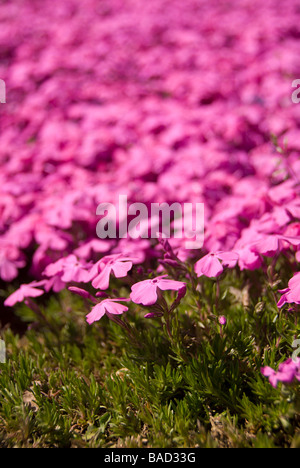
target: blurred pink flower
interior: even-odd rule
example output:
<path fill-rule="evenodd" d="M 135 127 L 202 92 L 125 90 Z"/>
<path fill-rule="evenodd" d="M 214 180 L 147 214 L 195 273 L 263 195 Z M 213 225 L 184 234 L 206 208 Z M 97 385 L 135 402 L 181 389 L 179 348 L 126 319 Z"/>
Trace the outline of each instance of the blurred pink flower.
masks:
<path fill-rule="evenodd" d="M 220 315 L 219 320 L 220 325 L 224 326 L 225 324 L 226 326 L 227 320 L 225 316 L 221 316 Z"/>
<path fill-rule="evenodd" d="M 18 248 L 11 243 L 4 239 L 1 243 L 1 237 L 0 239 L 0 278 L 5 281 L 11 281 L 18 276 L 18 269 L 25 267 L 26 263 L 22 257 L 20 252 Z"/>
<path fill-rule="evenodd" d="M 74 250 L 74 254 L 80 258 L 82 258 L 86 260 L 90 258 L 93 252 L 100 253 L 106 252 L 111 249 L 110 248 L 110 242 L 108 241 L 98 239 L 94 239 L 86 243 L 81 244 L 78 248 Z"/>
<path fill-rule="evenodd" d="M 275 370 L 268 366 L 262 368 L 261 371 L 264 376 L 269 378 L 271 385 L 276 389 L 278 382 L 282 382 L 286 384 L 291 384 L 295 379 L 300 381 L 300 358 L 296 358 L 296 361 L 290 358 L 284 362 L 280 364 L 277 373 Z"/>
<path fill-rule="evenodd" d="M 296 247 L 300 245 L 300 237 L 289 237 L 281 235 L 269 235 L 265 236 L 250 248 L 255 252 L 272 258 L 275 254 L 279 253 L 284 249 L 286 244 L 296 246 Z"/>
<path fill-rule="evenodd" d="M 89 271 L 90 265 L 84 262 L 77 259 L 75 255 L 70 255 L 63 258 L 54 263 L 47 266 L 43 274 L 48 277 L 60 276 L 61 281 L 65 283 L 73 282 L 84 283 L 88 282 L 90 279 Z"/>
<path fill-rule="evenodd" d="M 129 310 L 125 305 L 119 304 L 119 301 L 123 302 L 127 302 L 131 299 L 121 298 L 118 299 L 105 299 L 101 302 L 93 307 L 92 311 L 88 314 L 86 318 L 88 323 L 91 324 L 96 321 L 99 321 L 105 314 L 109 316 L 110 315 L 120 315 Z"/>
<path fill-rule="evenodd" d="M 4 303 L 5 306 L 13 307 L 17 302 L 22 302 L 27 298 L 34 297 L 38 297 L 44 294 L 43 290 L 37 288 L 45 285 L 46 281 L 40 281 L 38 282 L 34 282 L 27 284 L 21 285 L 20 288 L 7 298 Z"/>

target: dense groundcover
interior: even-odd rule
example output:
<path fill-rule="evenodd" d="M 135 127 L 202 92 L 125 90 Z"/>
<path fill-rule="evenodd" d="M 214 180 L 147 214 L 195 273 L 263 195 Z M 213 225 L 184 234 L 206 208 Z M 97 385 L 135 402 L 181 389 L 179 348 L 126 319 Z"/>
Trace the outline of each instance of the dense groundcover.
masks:
<path fill-rule="evenodd" d="M 300 289 L 300 104 L 292 97 L 294 80 L 300 79 L 300 8 L 297 0 L 152 0 L 148 2 L 141 0 L 19 0 L 0 3 L 0 79 L 6 83 L 6 103 L 0 103 L 0 330 L 2 342 L 0 372 L 0 447 L 163 447 L 300 447 L 300 338 L 299 333 Z M 131 235 L 98 239 L 99 203 L 110 203 L 118 209 L 121 195 L 131 203 L 204 204 L 204 245 L 200 248 L 187 250 L 186 237 L 135 238 Z"/>

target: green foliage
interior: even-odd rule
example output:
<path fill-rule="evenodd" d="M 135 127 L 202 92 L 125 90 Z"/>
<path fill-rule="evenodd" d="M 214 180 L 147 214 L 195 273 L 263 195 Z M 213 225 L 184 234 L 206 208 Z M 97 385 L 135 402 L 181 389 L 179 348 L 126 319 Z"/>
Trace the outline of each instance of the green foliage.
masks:
<path fill-rule="evenodd" d="M 37 317 L 23 305 L 17 309 L 16 314 L 31 325 L 23 337 L 6 328 L 1 334 L 7 346 L 7 364 L 0 364 L 0 447 L 295 447 L 299 447 L 299 391 L 297 386 L 287 388 L 281 385 L 274 389 L 260 371 L 261 366 L 269 365 L 275 368 L 293 353 L 292 342 L 299 334 L 296 312 L 278 311 L 272 287 L 266 283 L 263 275 L 254 277 L 251 272 L 243 275 L 234 271 L 225 274 L 218 291 L 215 281 L 201 278 L 200 291 L 190 290 L 175 311 L 171 324 L 171 338 L 166 332 L 161 319 L 144 319 L 145 310 L 131 303 L 126 319 L 133 332 L 134 339 L 116 324 L 105 318 L 91 327 L 85 323 L 86 305 L 79 297 L 65 291 L 58 297 L 48 297 L 41 306 L 43 318 Z M 220 327 L 218 315 L 226 315 L 227 325 Z M 172 293 L 165 293 L 165 300 L 172 304 Z"/>

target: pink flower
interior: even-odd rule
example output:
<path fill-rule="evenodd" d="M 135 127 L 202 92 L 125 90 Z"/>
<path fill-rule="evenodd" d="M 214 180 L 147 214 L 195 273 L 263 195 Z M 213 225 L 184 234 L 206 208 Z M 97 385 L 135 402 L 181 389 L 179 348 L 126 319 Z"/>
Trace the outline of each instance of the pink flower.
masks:
<path fill-rule="evenodd" d="M 283 294 L 277 305 L 280 308 L 287 303 L 293 303 L 300 304 L 300 272 L 297 272 L 291 279 L 288 284 L 288 288 L 287 288 L 283 290 L 279 290 L 279 292 Z"/>
<path fill-rule="evenodd" d="M 300 238 L 294 237 L 290 237 L 279 235 L 269 235 L 265 236 L 250 248 L 255 252 L 261 254 L 265 256 L 272 257 L 277 253 L 284 249 L 286 244 L 296 246 L 300 246 Z"/>
<path fill-rule="evenodd" d="M 91 257 L 93 251 L 94 252 L 100 253 L 107 252 L 110 248 L 110 242 L 108 241 L 98 239 L 94 239 L 86 243 L 82 244 L 75 250 L 74 249 L 74 254 L 78 256 L 80 258 L 87 259 Z"/>
<path fill-rule="evenodd" d="M 130 299 L 120 298 L 118 299 L 104 299 L 101 303 L 97 304 L 87 316 L 86 318 L 88 323 L 91 324 L 95 322 L 100 320 L 105 314 L 110 315 L 120 315 L 127 311 L 128 311 L 128 307 L 118 303 L 118 301 L 126 302 Z"/>
<path fill-rule="evenodd" d="M 56 275 L 49 279 L 45 284 L 45 291 L 48 292 L 51 290 L 57 293 L 65 289 L 66 283 L 61 280 L 61 276 L 60 275 Z"/>
<path fill-rule="evenodd" d="M 47 225 L 43 225 L 42 222 L 36 223 L 35 234 L 34 234 L 36 242 L 46 248 L 50 248 L 54 250 L 59 251 L 66 249 L 68 245 L 68 241 L 71 242 L 72 238 L 68 233 L 60 232 L 52 227 Z"/>
<path fill-rule="evenodd" d="M 84 262 L 77 259 L 75 255 L 69 255 L 65 260 L 63 270 L 62 281 L 67 282 L 65 283 L 72 282 L 85 283 L 89 281 L 89 273 L 88 271 L 89 265 Z"/>
<path fill-rule="evenodd" d="M 89 278 L 92 282 L 92 286 L 97 289 L 106 290 L 109 286 L 110 276 L 113 271 L 116 278 L 121 278 L 126 277 L 128 273 L 131 269 L 133 264 L 133 258 L 122 256 L 122 254 L 115 254 L 108 256 L 104 257 L 95 264 L 90 271 Z"/>
<path fill-rule="evenodd" d="M 42 286 L 47 282 L 45 281 L 42 281 L 38 282 L 34 282 L 27 284 L 21 285 L 20 288 L 7 298 L 4 303 L 5 306 L 13 307 L 17 302 L 23 302 L 26 298 L 31 297 L 38 297 L 44 294 L 44 291 L 40 289 L 36 289 L 40 286 Z"/>
<path fill-rule="evenodd" d="M 5 242 L 1 242 L 0 247 L 0 277 L 5 281 L 11 281 L 15 279 L 18 275 L 18 269 L 24 267 L 26 263 L 25 261 L 20 259 L 20 254 L 19 250 L 15 247 Z"/>
<path fill-rule="evenodd" d="M 252 251 L 251 252 L 250 246 L 239 249 L 237 251 L 239 255 L 239 259 L 238 264 L 241 271 L 246 270 L 250 270 L 252 271 L 259 268 L 262 264 L 262 261 L 260 256 L 256 253 Z"/>
<path fill-rule="evenodd" d="M 284 362 L 280 364 L 277 373 L 275 370 L 268 366 L 262 368 L 261 371 L 264 376 L 268 377 L 271 384 L 275 389 L 279 381 L 288 384 L 292 383 L 295 379 L 300 381 L 300 358 L 296 358 L 296 361 L 290 358 Z"/>
<path fill-rule="evenodd" d="M 1 277 L 3 281 L 9 282 L 15 279 L 18 275 L 18 269 L 24 267 L 26 263 L 24 261 L 20 260 L 19 261 L 15 260 L 11 260 L 6 258 L 2 258 L 1 260 L 0 258 L 0 277 Z"/>
<path fill-rule="evenodd" d="M 67 283 L 75 281 L 79 283 L 83 282 L 85 283 L 89 281 L 89 270 L 88 272 L 89 265 L 86 263 L 77 259 L 75 255 L 68 255 L 70 256 L 61 259 L 56 262 L 49 265 L 45 269 L 44 273 L 47 277 L 60 276 L 62 282 Z"/>
<path fill-rule="evenodd" d="M 225 324 L 226 326 L 227 320 L 225 316 L 221 316 L 220 315 L 219 320 L 220 325 L 224 326 Z"/>
<path fill-rule="evenodd" d="M 218 277 L 223 271 L 226 266 L 230 268 L 234 268 L 238 261 L 239 257 L 238 253 L 232 252 L 218 252 L 214 253 L 211 253 L 205 256 L 198 261 L 195 265 L 195 271 L 198 277 L 204 275 L 208 277 Z"/>
<path fill-rule="evenodd" d="M 157 293 L 157 288 L 161 290 L 170 290 L 181 291 L 186 289 L 186 284 L 182 282 L 177 281 L 168 279 L 163 279 L 168 275 L 164 275 L 153 279 L 142 281 L 133 285 L 131 291 L 130 297 L 133 302 L 137 304 L 141 304 L 147 306 L 155 304 L 158 298 Z"/>

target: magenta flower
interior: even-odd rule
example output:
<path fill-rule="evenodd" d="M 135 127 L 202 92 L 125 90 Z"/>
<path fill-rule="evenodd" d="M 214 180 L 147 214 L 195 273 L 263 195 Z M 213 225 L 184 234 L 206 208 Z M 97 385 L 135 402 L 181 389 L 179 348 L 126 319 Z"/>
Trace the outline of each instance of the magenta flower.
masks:
<path fill-rule="evenodd" d="M 269 378 L 271 385 L 276 389 L 278 382 L 282 382 L 286 384 L 291 384 L 295 379 L 300 381 L 300 358 L 296 358 L 296 361 L 290 358 L 284 362 L 280 364 L 277 373 L 275 370 L 268 366 L 262 368 L 261 371 L 264 376 Z"/>
<path fill-rule="evenodd" d="M 110 245 L 109 241 L 102 240 L 98 239 L 94 239 L 86 243 L 80 245 L 74 252 L 74 254 L 80 258 L 86 259 L 90 258 L 93 252 L 99 253 L 103 253 L 108 251 L 110 249 Z"/>
<path fill-rule="evenodd" d="M 4 281 L 9 282 L 15 279 L 18 275 L 18 269 L 23 268 L 26 264 L 26 262 L 21 260 L 11 260 L 7 258 L 2 257 L 2 259 L 0 259 L 0 278 Z"/>
<path fill-rule="evenodd" d="M 259 254 L 252 251 L 251 252 L 250 246 L 249 246 L 237 250 L 237 251 L 239 255 L 239 259 L 238 264 L 241 271 L 246 270 L 250 270 L 252 271 L 261 267 L 262 263 L 262 262 L 261 258 Z"/>
<path fill-rule="evenodd" d="M 18 268 L 22 268 L 26 265 L 25 261 L 20 259 L 20 254 L 19 250 L 15 247 L 4 242 L 0 244 L 0 278 L 5 281 L 11 281 L 18 276 Z"/>
<path fill-rule="evenodd" d="M 195 271 L 198 277 L 204 276 L 211 277 L 218 277 L 223 271 L 225 267 L 234 268 L 238 262 L 239 256 L 236 252 L 218 252 L 214 253 L 211 253 L 205 256 L 198 261 L 195 265 Z"/>
<path fill-rule="evenodd" d="M 57 293 L 65 289 L 66 283 L 61 280 L 61 275 L 57 275 L 47 280 L 47 281 L 45 284 L 45 291 L 48 292 L 51 290 Z"/>
<path fill-rule="evenodd" d="M 293 303 L 300 304 L 300 272 L 297 272 L 291 279 L 288 284 L 288 288 L 287 288 L 283 290 L 279 290 L 279 292 L 283 294 L 277 305 L 280 308 L 287 303 Z"/>
<path fill-rule="evenodd" d="M 141 304 L 147 306 L 155 304 L 158 298 L 157 289 L 164 290 L 169 290 L 182 291 L 184 292 L 186 289 L 186 283 L 177 281 L 164 278 L 168 275 L 164 275 L 153 279 L 142 281 L 133 285 L 131 291 L 130 297 L 133 302 L 137 304 Z"/>
<path fill-rule="evenodd" d="M 50 278 L 54 276 L 60 276 L 62 282 L 67 283 L 72 282 L 85 283 L 89 281 L 90 277 L 88 269 L 89 269 L 89 265 L 86 263 L 77 259 L 75 255 L 70 255 L 67 257 L 65 257 L 47 266 L 44 272 L 44 275 Z"/>
<path fill-rule="evenodd" d="M 87 316 L 86 319 L 89 324 L 93 323 L 100 320 L 105 314 L 109 316 L 110 315 L 120 315 L 129 310 L 125 305 L 119 304 L 119 301 L 128 303 L 129 299 L 123 298 L 117 299 L 104 299 L 101 303 L 97 304 Z"/>
<path fill-rule="evenodd" d="M 110 276 L 113 271 L 116 278 L 121 278 L 126 277 L 128 273 L 131 269 L 133 265 L 133 258 L 122 256 L 122 254 L 115 254 L 108 256 L 104 257 L 95 264 L 90 271 L 89 275 L 89 279 L 92 280 L 92 286 L 97 289 L 106 290 L 109 286 Z"/>
<path fill-rule="evenodd" d="M 25 0 L 21 4 L 23 14 L 16 14 L 11 2 L 0 2 L 0 44 L 6 55 L 0 66 L 0 78 L 7 80 L 7 106 L 1 103 L 0 164 L 0 279 L 7 282 L 14 280 L 23 266 L 38 281 L 45 270 L 46 283 L 40 289 L 55 292 L 90 281 L 99 293 L 107 290 L 114 277 L 126 280 L 133 264 L 145 263 L 140 279 L 153 278 L 144 274 L 148 267 L 160 263 L 153 276 L 164 275 L 166 271 L 179 271 L 196 252 L 186 248 L 187 237 L 200 227 L 190 212 L 171 221 L 171 239 L 161 239 L 161 244 L 145 238 L 133 239 L 125 235 L 125 226 L 133 237 L 139 232 L 160 231 L 157 214 L 148 219 L 143 209 L 139 212 L 140 225 L 133 224 L 134 204 L 142 201 L 149 212 L 152 203 L 192 203 L 205 202 L 205 243 L 207 255 L 195 264 L 195 275 L 218 278 L 224 269 L 237 266 L 246 271 L 260 269 L 266 257 L 285 257 L 295 272 L 300 261 L 300 147 L 299 106 L 287 104 L 293 91 L 288 76 L 295 75 L 299 56 L 297 33 L 300 17 L 296 0 L 289 0 L 287 8 L 275 8 L 276 1 L 256 2 L 234 0 L 226 11 L 216 2 L 173 2 L 172 8 L 162 8 L 169 3 L 155 0 L 143 9 L 143 21 L 137 25 L 141 1 L 91 0 L 85 4 L 83 21 L 81 8 L 74 8 L 75 1 L 57 2 L 44 0 L 45 8 L 32 8 L 32 2 Z M 176 290 L 178 283 L 166 279 L 158 283 L 148 282 L 133 287 L 139 302 L 155 302 L 167 284 Z M 97 204 L 111 201 L 106 220 L 116 233 L 113 239 L 96 239 Z M 297 274 L 283 291 L 278 305 L 300 303 L 299 278 Z M 280 146 L 286 137 L 287 149 L 284 157 L 272 149 L 274 145 L 262 136 L 278 134 Z M 29 294 L 39 294 L 39 288 L 33 283 L 21 288 L 9 302 Z M 183 288 L 171 294 L 177 297 L 170 307 L 170 313 L 185 292 Z M 127 209 L 118 199 L 121 194 L 128 196 Z M 194 14 L 198 3 L 205 7 L 202 15 Z M 161 303 L 147 312 L 159 315 Z M 95 8 L 102 27 L 94 23 Z M 201 43 L 201 55 L 196 55 L 199 39 Z M 30 40 L 24 24 L 30 24 Z M 224 79 L 220 84 L 219 71 L 223 72 Z M 95 265 L 84 263 L 92 257 Z M 86 24 L 91 25 L 90 35 L 86 30 Z M 257 17 L 263 18 L 258 28 Z"/>
<path fill-rule="evenodd" d="M 46 282 L 47 281 L 42 281 L 38 282 L 34 282 L 27 284 L 21 285 L 19 289 L 12 294 L 5 300 L 4 305 L 6 306 L 13 307 L 16 303 L 21 302 L 23 302 L 26 298 L 37 297 L 38 297 L 44 294 L 44 291 L 40 289 L 36 289 L 40 286 L 44 286 Z"/>
<path fill-rule="evenodd" d="M 281 252 L 286 246 L 292 245 L 296 247 L 300 246 L 300 238 L 295 237 L 291 237 L 279 235 L 269 235 L 265 236 L 251 247 L 254 252 L 261 254 L 268 257 L 273 257 L 277 253 Z"/>
<path fill-rule="evenodd" d="M 226 325 L 227 321 L 226 317 L 224 316 L 220 316 L 219 319 L 219 324 L 223 326 Z"/>
<path fill-rule="evenodd" d="M 87 263 L 78 260 L 75 255 L 69 255 L 65 260 L 63 268 L 63 274 L 61 280 L 67 283 L 72 282 L 85 283 L 89 281 L 89 274 L 88 270 L 89 266 Z"/>

